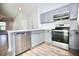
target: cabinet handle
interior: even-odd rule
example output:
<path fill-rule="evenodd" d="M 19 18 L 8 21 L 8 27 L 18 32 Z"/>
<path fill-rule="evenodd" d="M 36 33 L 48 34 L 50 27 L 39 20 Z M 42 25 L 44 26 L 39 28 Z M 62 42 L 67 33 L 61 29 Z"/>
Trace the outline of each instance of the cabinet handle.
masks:
<path fill-rule="evenodd" d="M 18 32 L 20 33 L 15 33 L 18 34 L 25 34 L 25 32 Z"/>

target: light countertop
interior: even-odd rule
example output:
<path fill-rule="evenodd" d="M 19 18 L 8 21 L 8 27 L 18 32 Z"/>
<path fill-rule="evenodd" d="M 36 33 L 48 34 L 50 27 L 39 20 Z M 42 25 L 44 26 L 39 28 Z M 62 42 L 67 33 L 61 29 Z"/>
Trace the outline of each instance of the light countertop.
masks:
<path fill-rule="evenodd" d="M 9 33 L 16 32 L 30 32 L 35 31 L 46 30 L 52 30 L 50 29 L 28 29 L 24 30 L 10 30 L 6 31 Z"/>

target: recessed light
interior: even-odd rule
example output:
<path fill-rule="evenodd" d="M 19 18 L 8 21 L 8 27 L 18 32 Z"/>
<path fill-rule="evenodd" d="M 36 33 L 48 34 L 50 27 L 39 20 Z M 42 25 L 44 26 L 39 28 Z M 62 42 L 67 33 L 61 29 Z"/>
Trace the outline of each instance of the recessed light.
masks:
<path fill-rule="evenodd" d="M 18 8 L 20 12 L 22 9 L 21 7 Z"/>

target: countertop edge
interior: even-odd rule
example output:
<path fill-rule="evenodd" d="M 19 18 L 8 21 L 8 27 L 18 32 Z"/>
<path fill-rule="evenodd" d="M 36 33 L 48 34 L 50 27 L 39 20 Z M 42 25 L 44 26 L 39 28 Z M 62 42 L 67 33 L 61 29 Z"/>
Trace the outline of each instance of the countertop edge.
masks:
<path fill-rule="evenodd" d="M 46 30 L 53 30 L 51 29 L 27 29 L 25 30 L 7 30 L 8 33 L 17 32 L 30 32 L 35 31 Z"/>

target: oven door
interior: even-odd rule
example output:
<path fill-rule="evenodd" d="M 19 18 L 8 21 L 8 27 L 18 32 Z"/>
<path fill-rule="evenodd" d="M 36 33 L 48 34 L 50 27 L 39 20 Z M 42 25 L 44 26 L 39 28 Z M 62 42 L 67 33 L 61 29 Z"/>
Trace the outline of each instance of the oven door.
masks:
<path fill-rule="evenodd" d="M 67 43 L 67 45 L 69 41 L 68 37 L 68 33 L 66 33 L 67 35 L 66 36 L 63 34 L 66 34 L 62 31 L 57 31 L 59 30 L 55 31 L 52 31 L 52 40 L 55 41 L 63 43 Z"/>

